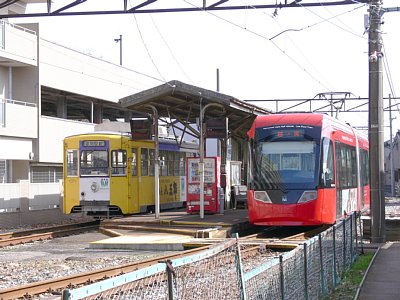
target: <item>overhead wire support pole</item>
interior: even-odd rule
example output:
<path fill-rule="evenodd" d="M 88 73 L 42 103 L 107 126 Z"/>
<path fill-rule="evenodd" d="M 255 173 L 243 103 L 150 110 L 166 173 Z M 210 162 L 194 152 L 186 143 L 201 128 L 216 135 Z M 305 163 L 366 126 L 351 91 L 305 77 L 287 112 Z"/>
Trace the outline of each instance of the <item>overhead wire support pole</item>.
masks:
<path fill-rule="evenodd" d="M 223 110 L 224 108 L 221 104 L 215 103 L 210 103 L 201 108 L 200 111 L 200 117 L 199 121 L 200 125 L 199 154 L 200 155 L 199 164 L 200 186 L 199 191 L 200 195 L 200 218 L 204 220 L 204 139 L 203 120 L 206 109 L 212 106 L 216 106 L 221 107 Z M 200 98 L 200 108 L 201 106 L 202 98 Z"/>
<path fill-rule="evenodd" d="M 382 41 L 381 32 L 382 16 L 385 10 L 381 8 L 381 0 L 371 0 L 369 8 L 369 53 L 369 127 L 370 155 L 369 161 L 370 167 L 370 188 L 371 210 L 371 243 L 380 243 L 385 242 L 385 209 L 384 186 L 384 152 L 383 101 L 382 84 L 383 80 L 382 69 Z"/>
<path fill-rule="evenodd" d="M 154 130 L 155 149 L 154 160 L 155 160 L 154 167 L 155 167 L 154 174 L 155 186 L 154 184 L 155 202 L 155 219 L 160 219 L 160 206 L 159 185 L 159 146 L 158 125 L 158 112 L 155 106 L 151 105 L 147 105 L 147 107 L 151 108 L 153 112 Z"/>

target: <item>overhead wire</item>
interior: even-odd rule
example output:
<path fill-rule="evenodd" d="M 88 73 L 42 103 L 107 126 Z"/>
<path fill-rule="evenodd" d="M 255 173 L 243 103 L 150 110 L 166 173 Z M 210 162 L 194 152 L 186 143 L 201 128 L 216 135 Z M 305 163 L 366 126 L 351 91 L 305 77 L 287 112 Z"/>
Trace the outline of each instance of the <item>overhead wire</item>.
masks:
<path fill-rule="evenodd" d="M 209 11 L 205 10 L 205 12 L 227 23 L 232 25 L 261 38 L 272 43 L 272 45 L 276 47 L 279 51 L 291 61 L 311 78 L 325 89 L 329 88 L 323 83 L 319 80 L 305 68 L 300 64 L 275 42 L 272 39 L 265 36 L 252 30 L 245 28 L 242 26 L 231 21 L 221 17 Z M 182 0 L 186 3 L 192 6 L 204 11 L 202 8 L 195 5 L 186 0 Z"/>
<path fill-rule="evenodd" d="M 192 83 L 193 83 L 193 81 L 188 75 L 185 71 L 182 66 L 177 59 L 169 45 L 162 34 L 154 20 L 152 16 L 152 14 L 150 14 L 150 17 L 158 33 L 166 46 L 175 62 L 178 66 L 187 79 Z"/>
<path fill-rule="evenodd" d="M 285 35 L 291 43 L 293 45 L 303 58 L 312 68 L 317 74 L 318 76 L 323 78 L 323 81 L 327 81 L 317 69 L 311 62 L 308 58 L 301 50 L 289 35 Z M 298 29 L 287 29 L 283 30 L 277 34 L 270 38 L 271 40 L 287 32 L 292 31 L 299 32 L 297 31 L 302 31 L 306 29 L 310 28 L 320 23 L 321 23 L 325 21 L 320 21 L 320 22 Z M 272 16 L 262 11 L 261 11 L 256 7 L 252 5 L 248 6 L 258 12 L 260 12 L 264 15 L 265 15 L 269 17 L 282 29 L 282 28 L 281 24 L 277 21 L 277 14 L 276 9 L 274 12 Z"/>
<path fill-rule="evenodd" d="M 389 88 L 396 104 L 396 108 L 399 114 L 400 114 L 400 109 L 398 103 L 396 99 L 396 93 L 395 91 L 391 73 L 388 61 L 387 56 L 385 45 L 382 37 L 382 41 L 383 59 L 383 63 L 385 71 L 386 76 L 388 81 Z M 391 107 L 388 108 L 391 110 Z"/>
<path fill-rule="evenodd" d="M 311 13 L 324 21 L 325 21 L 342 30 L 355 36 L 360 38 L 365 39 L 365 37 L 357 33 L 342 27 L 337 24 L 333 22 L 331 22 L 331 19 L 337 19 L 337 15 L 332 18 L 325 18 L 321 16 L 312 10 L 305 6 L 300 3 L 302 2 L 298 2 L 298 5 L 302 7 Z M 355 8 L 357 9 L 365 6 L 365 4 Z"/>
<path fill-rule="evenodd" d="M 322 77 L 318 71 L 314 66 L 304 54 L 297 46 L 290 37 L 289 35 L 286 35 L 287 32 L 292 31 L 298 32 L 305 30 L 323 23 L 328 22 L 334 24 L 331 20 L 336 19 L 340 21 L 343 25 L 349 28 L 348 30 L 344 29 L 346 32 L 350 33 L 359 37 L 365 39 L 364 37 L 356 33 L 352 32 L 351 28 L 346 25 L 339 19 L 340 16 L 351 13 L 361 8 L 365 7 L 365 4 L 357 1 L 352 1 L 356 4 L 358 3 L 363 5 L 358 6 L 354 8 L 338 14 L 334 14 L 328 10 L 327 10 L 332 16 L 328 18 L 324 18 L 316 14 L 321 20 L 310 25 L 305 26 L 301 28 L 286 29 L 273 36 L 271 39 L 273 39 L 283 34 L 286 36 L 293 45 L 299 52 L 306 61 L 314 70 L 321 77 Z M 277 24 L 281 29 L 282 27 L 276 19 L 277 15 L 277 11 L 275 10 L 272 16 L 263 12 L 262 13 L 272 18 Z M 360 116 L 364 121 L 369 119 L 363 116 Z M 254 9 L 259 11 L 255 6 L 249 5 Z M 340 29 L 343 29 L 343 28 L 339 26 Z M 302 3 L 297 3 L 300 4 Z"/>
<path fill-rule="evenodd" d="M 145 42 L 141 31 L 136 17 L 136 14 L 133 14 L 134 18 L 142 43 L 145 48 L 147 52 L 148 56 L 150 59 L 158 74 L 162 79 L 165 83 L 167 83 L 166 79 L 164 77 L 161 73 L 152 57 L 152 56 L 148 48 L 146 43 Z"/>
<path fill-rule="evenodd" d="M 323 17 L 318 14 L 314 11 L 305 6 L 300 2 L 298 2 L 298 5 L 305 9 L 319 18 L 324 22 L 328 22 L 334 26 L 348 33 L 358 37 L 362 39 L 367 39 L 362 35 L 358 33 L 353 31 L 347 24 L 343 23 L 339 17 L 350 12 L 354 11 L 366 6 L 366 4 L 363 4 L 349 11 L 336 15 L 326 8 L 326 6 L 322 5 L 321 1 L 319 0 L 319 1 L 324 8 L 328 13 L 332 15 L 332 17 L 328 18 Z M 344 28 L 333 22 L 331 22 L 332 19 L 338 20 L 343 25 L 349 29 Z M 352 2 L 359 3 L 355 1 L 354 1 Z"/>

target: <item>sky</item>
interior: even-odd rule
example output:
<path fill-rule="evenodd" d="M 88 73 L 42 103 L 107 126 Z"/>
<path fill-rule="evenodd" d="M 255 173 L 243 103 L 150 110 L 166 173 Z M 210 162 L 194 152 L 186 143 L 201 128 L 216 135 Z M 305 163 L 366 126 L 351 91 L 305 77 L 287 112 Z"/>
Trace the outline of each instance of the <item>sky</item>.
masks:
<path fill-rule="evenodd" d="M 201 11 L 197 12 L 55 17 L 12 19 L 12 22 L 40 22 L 41 37 L 117 64 L 120 59 L 120 44 L 113 41 L 122 35 L 122 54 L 123 66 L 160 79 L 160 83 L 172 80 L 178 80 L 211 90 L 217 90 L 217 68 L 219 72 L 219 91 L 242 100 L 301 99 L 313 99 L 318 93 L 331 92 L 346 92 L 355 97 L 368 97 L 368 34 L 364 26 L 364 15 L 368 14 L 368 6 L 356 2 L 352 5 L 309 8 L 305 7 L 278 9 L 255 9 L 250 5 L 258 1 L 230 0 L 230 4 L 249 5 L 247 10 L 212 12 Z M 400 12 L 386 12 L 383 17 L 384 22 L 382 26 L 384 47 L 383 97 L 397 97 L 396 90 L 400 90 Z M 89 0 L 78 6 L 74 10 L 122 9 L 123 0 Z M 341 113 L 338 117 L 356 126 L 368 126 L 368 113 Z M 201 0 L 168 0 L 168 7 L 192 7 L 202 5 Z M 27 12 L 46 12 L 46 4 L 31 4 Z M 400 112 L 394 111 L 393 132 L 400 130 Z M 400 6 L 400 0 L 387 0 L 382 3 L 384 8 Z M 275 110 L 275 102 L 250 102 L 256 105 Z M 389 114 L 385 112 L 385 140 L 389 139 Z M 73 1 L 58 0 L 53 4 L 55 9 Z M 143 2 L 130 0 L 129 4 L 136 5 Z M 287 102 L 279 102 L 280 108 L 284 108 Z M 383 107 L 389 106 L 386 99 Z M 274 3 L 266 0 L 262 4 Z"/>

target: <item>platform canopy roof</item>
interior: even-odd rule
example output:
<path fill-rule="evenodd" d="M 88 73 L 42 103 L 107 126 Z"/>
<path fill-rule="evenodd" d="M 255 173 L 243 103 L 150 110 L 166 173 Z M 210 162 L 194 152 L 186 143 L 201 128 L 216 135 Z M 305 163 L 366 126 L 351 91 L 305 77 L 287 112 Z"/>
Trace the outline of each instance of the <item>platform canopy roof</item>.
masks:
<path fill-rule="evenodd" d="M 271 114 L 271 111 L 245 102 L 228 95 L 198 87 L 174 80 L 147 90 L 125 97 L 119 100 L 120 106 L 145 114 L 152 114 L 153 110 L 151 106 L 156 107 L 160 120 L 161 118 L 170 120 L 169 126 L 176 126 L 177 122 L 183 124 L 195 136 L 199 136 L 196 124 L 200 117 L 200 111 L 209 103 L 219 104 L 208 106 L 204 113 L 203 121 L 224 117 L 228 118 L 229 136 L 243 139 L 250 128 L 252 123 L 257 115 Z"/>

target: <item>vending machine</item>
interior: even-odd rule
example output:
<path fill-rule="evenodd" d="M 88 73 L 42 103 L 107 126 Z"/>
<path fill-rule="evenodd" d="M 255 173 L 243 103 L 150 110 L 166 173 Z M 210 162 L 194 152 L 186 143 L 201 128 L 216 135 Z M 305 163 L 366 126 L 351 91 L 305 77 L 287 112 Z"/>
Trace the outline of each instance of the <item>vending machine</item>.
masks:
<path fill-rule="evenodd" d="M 221 161 L 220 157 L 205 157 L 204 160 L 204 213 L 212 214 L 213 213 L 222 213 L 224 208 L 224 192 L 220 185 L 220 173 Z M 187 160 L 187 192 L 186 205 L 188 213 L 200 213 L 200 179 L 199 166 L 200 158 L 189 157 Z"/>

